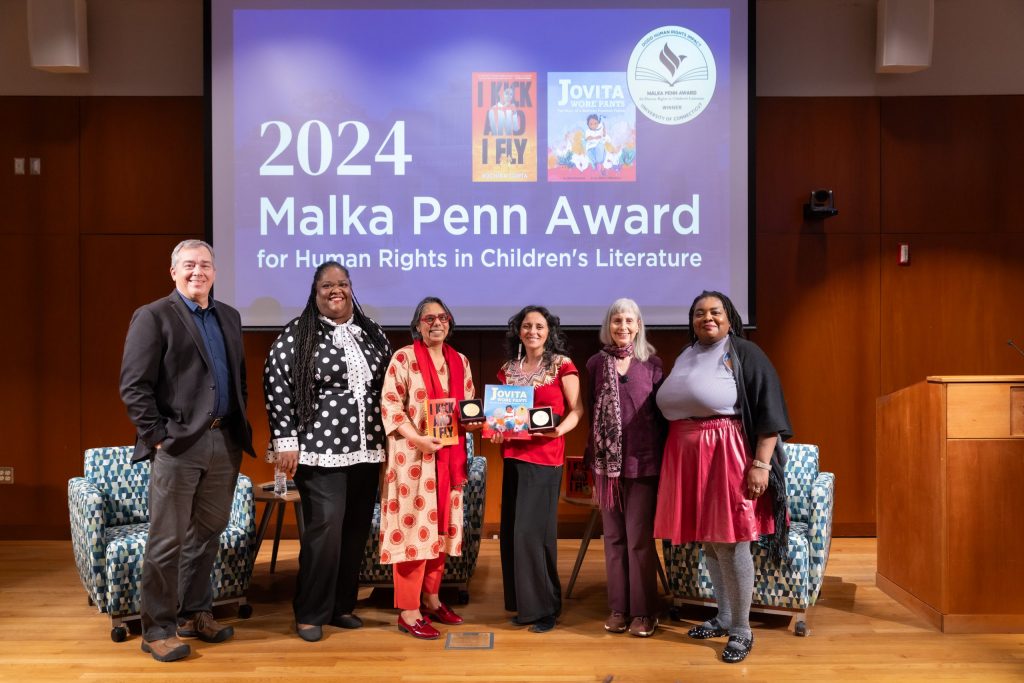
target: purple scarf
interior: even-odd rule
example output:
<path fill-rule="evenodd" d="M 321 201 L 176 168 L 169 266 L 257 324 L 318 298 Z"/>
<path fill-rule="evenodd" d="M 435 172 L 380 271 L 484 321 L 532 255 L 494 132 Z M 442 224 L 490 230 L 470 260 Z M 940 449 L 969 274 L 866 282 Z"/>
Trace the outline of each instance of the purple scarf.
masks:
<path fill-rule="evenodd" d="M 620 491 L 619 480 L 622 468 L 622 424 L 618 374 L 616 368 L 616 360 L 633 356 L 634 345 L 630 344 L 624 347 L 608 345 L 601 350 L 605 354 L 604 363 L 603 382 L 595 400 L 594 417 L 592 426 L 593 446 L 593 467 L 595 475 L 595 497 L 600 508 L 607 509 L 616 509 L 620 507 Z"/>

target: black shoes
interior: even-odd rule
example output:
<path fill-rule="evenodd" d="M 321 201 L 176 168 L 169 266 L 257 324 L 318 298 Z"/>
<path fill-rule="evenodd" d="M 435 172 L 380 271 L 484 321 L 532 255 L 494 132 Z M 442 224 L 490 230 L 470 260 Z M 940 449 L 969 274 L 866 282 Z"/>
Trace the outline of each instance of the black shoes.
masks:
<path fill-rule="evenodd" d="M 751 651 L 753 643 L 753 635 L 749 638 L 738 635 L 731 635 L 725 648 L 722 653 L 722 660 L 727 663 L 737 663 L 743 661 Z"/>
<path fill-rule="evenodd" d="M 720 628 L 708 628 L 701 624 L 690 629 L 687 634 L 690 638 L 697 639 L 708 639 L 722 637 L 728 635 L 728 630 Z"/>
<path fill-rule="evenodd" d="M 363 627 L 363 621 L 357 616 L 353 614 L 346 614 L 332 619 L 329 624 L 333 626 L 345 629 L 357 629 Z"/>
<path fill-rule="evenodd" d="M 539 619 L 529 626 L 528 631 L 535 633 L 544 633 L 550 631 L 555 628 L 556 622 L 555 616 L 551 615 Z"/>
<path fill-rule="evenodd" d="M 312 625 L 304 628 L 300 628 L 297 626 L 296 630 L 299 637 L 308 642 L 316 642 L 322 639 L 323 633 L 322 626 L 318 625 Z"/>

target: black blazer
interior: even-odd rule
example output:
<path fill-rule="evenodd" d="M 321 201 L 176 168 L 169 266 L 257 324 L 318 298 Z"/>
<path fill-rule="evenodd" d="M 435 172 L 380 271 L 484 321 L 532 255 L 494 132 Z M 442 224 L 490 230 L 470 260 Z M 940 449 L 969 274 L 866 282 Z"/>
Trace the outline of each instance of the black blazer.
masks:
<path fill-rule="evenodd" d="M 152 458 L 157 444 L 169 455 L 176 455 L 188 449 L 209 427 L 212 421 L 215 398 L 213 366 L 200 333 L 180 294 L 175 290 L 169 296 L 141 307 L 133 315 L 125 342 L 120 378 L 120 393 L 129 415 L 137 430 L 137 441 L 133 461 Z M 227 305 L 217 301 L 215 309 L 224 337 L 234 394 L 239 408 L 225 426 L 245 452 L 254 455 L 251 427 L 246 416 L 247 394 L 245 362 L 239 312 Z"/>

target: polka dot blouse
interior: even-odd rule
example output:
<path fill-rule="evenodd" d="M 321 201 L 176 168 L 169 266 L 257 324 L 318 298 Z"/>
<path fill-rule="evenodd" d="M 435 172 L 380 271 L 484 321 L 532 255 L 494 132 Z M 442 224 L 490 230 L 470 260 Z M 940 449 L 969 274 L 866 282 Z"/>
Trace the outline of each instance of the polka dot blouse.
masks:
<path fill-rule="evenodd" d="M 300 450 L 299 464 L 323 467 L 342 467 L 360 463 L 385 462 L 385 438 L 380 415 L 381 388 L 391 349 L 379 351 L 369 343 L 366 332 L 351 323 L 338 325 L 321 316 L 318 321 L 318 348 L 315 356 L 318 405 L 311 424 L 300 431 L 295 410 L 292 372 L 298 319 L 291 321 L 273 344 L 264 367 L 264 390 L 271 431 L 272 452 Z"/>

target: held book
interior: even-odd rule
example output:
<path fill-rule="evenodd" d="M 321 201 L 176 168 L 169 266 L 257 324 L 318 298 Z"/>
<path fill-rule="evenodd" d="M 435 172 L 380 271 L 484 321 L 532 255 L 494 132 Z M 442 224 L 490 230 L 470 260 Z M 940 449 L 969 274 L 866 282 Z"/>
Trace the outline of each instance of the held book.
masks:
<path fill-rule="evenodd" d="M 457 401 L 453 398 L 442 398 L 440 399 L 425 399 L 424 404 L 424 413 L 426 417 L 426 435 L 441 439 L 443 447 L 458 444 L 458 436 L 456 423 L 457 407 Z"/>
<path fill-rule="evenodd" d="M 483 407 L 486 420 L 483 426 L 482 438 L 490 438 L 495 432 L 501 432 L 504 439 L 530 439 L 529 426 L 529 410 L 533 407 L 534 391 L 533 386 L 496 385 L 485 385 Z"/>

